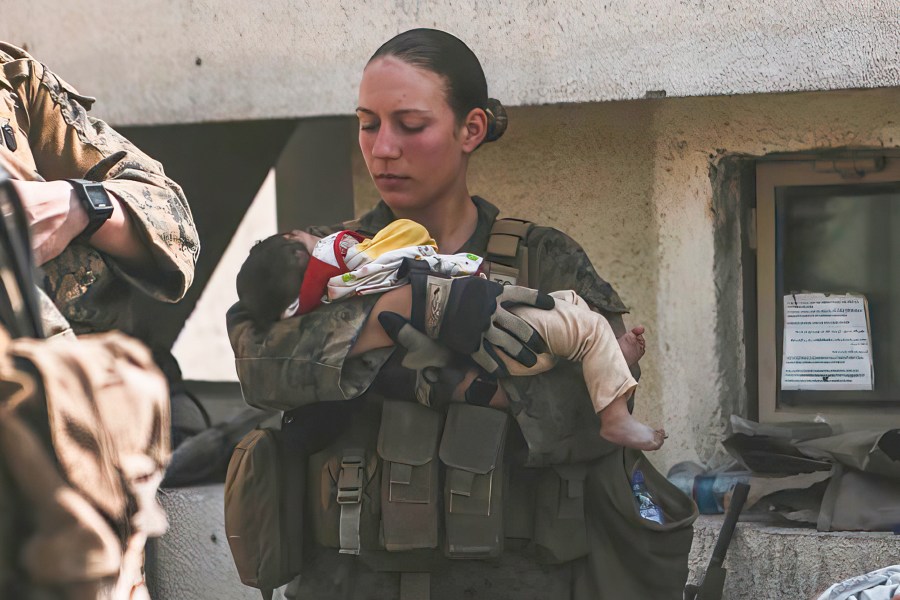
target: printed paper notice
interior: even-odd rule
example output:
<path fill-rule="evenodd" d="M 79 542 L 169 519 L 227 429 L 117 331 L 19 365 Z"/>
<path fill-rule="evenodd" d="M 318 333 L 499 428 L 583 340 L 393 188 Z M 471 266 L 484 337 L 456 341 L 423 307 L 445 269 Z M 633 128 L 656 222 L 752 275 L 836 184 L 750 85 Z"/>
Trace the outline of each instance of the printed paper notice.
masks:
<path fill-rule="evenodd" d="M 867 302 L 864 296 L 857 294 L 796 293 L 784 296 L 784 335 L 781 386 L 782 390 L 872 390 L 874 382 Z"/>

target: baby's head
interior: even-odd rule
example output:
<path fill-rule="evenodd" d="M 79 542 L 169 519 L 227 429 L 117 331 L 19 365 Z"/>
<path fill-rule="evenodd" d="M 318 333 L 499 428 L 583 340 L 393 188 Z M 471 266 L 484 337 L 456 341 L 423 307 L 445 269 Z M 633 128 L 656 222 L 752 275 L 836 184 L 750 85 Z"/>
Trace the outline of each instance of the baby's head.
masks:
<path fill-rule="evenodd" d="M 248 311 L 255 322 L 261 325 L 267 325 L 279 320 L 286 309 L 298 299 L 298 295 L 310 257 L 308 245 L 297 236 L 298 231 L 274 235 L 254 245 L 251 249 L 237 276 L 236 284 L 239 300 Z"/>

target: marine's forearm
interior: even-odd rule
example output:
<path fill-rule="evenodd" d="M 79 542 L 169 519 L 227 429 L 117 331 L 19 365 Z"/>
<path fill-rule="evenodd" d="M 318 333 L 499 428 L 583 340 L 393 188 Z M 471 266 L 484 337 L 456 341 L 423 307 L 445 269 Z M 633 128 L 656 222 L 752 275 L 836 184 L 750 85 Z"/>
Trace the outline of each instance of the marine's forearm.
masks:
<path fill-rule="evenodd" d="M 152 266 L 153 259 L 148 248 L 139 236 L 131 215 L 123 202 L 114 194 L 109 195 L 114 207 L 112 215 L 104 224 L 90 239 L 91 245 L 118 260 L 128 267 L 137 268 L 146 268 Z"/>
<path fill-rule="evenodd" d="M 280 321 L 267 328 L 260 328 L 254 324 L 248 312 L 238 303 L 228 311 L 226 319 L 229 336 L 236 360 L 236 367 L 248 404 L 285 410 L 316 401 L 340 400 L 353 397 L 368 385 L 368 381 L 348 381 L 343 369 L 351 348 L 378 298 L 373 296 L 363 296 L 343 302 L 325 305 L 307 314 Z"/>
<path fill-rule="evenodd" d="M 355 356 L 376 348 L 390 347 L 395 344 L 382 327 L 377 316 L 383 312 L 394 312 L 409 320 L 412 301 L 410 286 L 406 286 L 380 294 L 374 306 L 350 351 L 349 356 Z"/>

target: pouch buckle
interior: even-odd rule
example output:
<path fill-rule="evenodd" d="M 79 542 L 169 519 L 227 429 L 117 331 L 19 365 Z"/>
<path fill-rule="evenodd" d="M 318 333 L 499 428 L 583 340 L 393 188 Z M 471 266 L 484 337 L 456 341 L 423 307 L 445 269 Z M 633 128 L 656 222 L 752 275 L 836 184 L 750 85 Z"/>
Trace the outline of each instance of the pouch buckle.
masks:
<path fill-rule="evenodd" d="M 337 486 L 337 496 L 336 500 L 338 504 L 356 504 L 361 502 L 363 485 L 365 464 L 362 456 L 343 456 Z"/>

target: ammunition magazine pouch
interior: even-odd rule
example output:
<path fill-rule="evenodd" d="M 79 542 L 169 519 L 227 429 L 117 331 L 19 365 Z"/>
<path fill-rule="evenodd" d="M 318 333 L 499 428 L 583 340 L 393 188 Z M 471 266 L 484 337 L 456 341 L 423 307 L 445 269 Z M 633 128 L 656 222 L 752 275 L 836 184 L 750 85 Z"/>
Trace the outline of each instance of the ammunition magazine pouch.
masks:
<path fill-rule="evenodd" d="M 441 414 L 415 402 L 384 401 L 377 448 L 382 461 L 381 501 L 382 513 L 382 538 L 385 549 L 389 551 L 436 548 L 438 543 L 438 470 L 437 449 L 442 424 Z"/>
<path fill-rule="evenodd" d="M 308 500 L 314 537 L 318 544 L 351 554 L 364 553 L 371 568 L 393 570 L 401 565 L 387 558 L 393 553 L 413 551 L 426 552 L 439 547 L 440 515 L 439 509 L 440 471 L 438 456 L 446 467 L 444 482 L 444 554 L 451 558 L 483 559 L 499 556 L 503 546 L 503 508 L 505 479 L 502 457 L 509 419 L 504 412 L 465 404 L 451 404 L 445 422 L 442 414 L 417 403 L 387 400 L 380 406 L 375 403 L 366 406 L 334 444 L 309 458 Z M 380 421 L 378 431 L 371 425 Z"/>
<path fill-rule="evenodd" d="M 569 465 L 556 465 L 542 470 L 537 486 L 533 542 L 542 562 L 549 564 L 557 564 L 570 561 L 587 554 L 589 550 L 584 517 L 584 485 L 588 467 L 582 463 Z"/>
<path fill-rule="evenodd" d="M 367 424 L 367 419 L 377 419 L 377 406 L 367 406 L 353 417 L 353 421 L 344 433 L 330 447 L 310 456 L 308 464 L 308 501 L 312 518 L 312 528 L 315 541 L 322 546 L 339 549 L 340 553 L 359 554 L 362 549 L 374 549 L 378 547 L 380 511 L 380 467 L 375 448 L 375 429 Z"/>
<path fill-rule="evenodd" d="M 508 422 L 507 415 L 497 410 L 465 404 L 452 404 L 449 409 L 439 452 L 440 459 L 447 467 L 444 489 L 445 533 L 445 554 L 451 558 L 491 558 L 500 555 L 503 547 L 503 492 L 504 486 L 503 451 Z"/>

